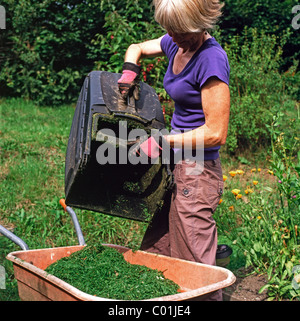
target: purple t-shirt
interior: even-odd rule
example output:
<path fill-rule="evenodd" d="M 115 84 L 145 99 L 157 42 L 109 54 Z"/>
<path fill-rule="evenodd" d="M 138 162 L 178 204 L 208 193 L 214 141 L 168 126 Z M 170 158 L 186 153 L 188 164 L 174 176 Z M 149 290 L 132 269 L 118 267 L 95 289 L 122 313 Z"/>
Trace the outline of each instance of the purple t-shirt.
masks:
<path fill-rule="evenodd" d="M 191 130 L 197 128 L 205 123 L 205 118 L 202 107 L 201 98 L 201 88 L 210 77 L 216 76 L 222 81 L 229 85 L 229 77 L 230 69 L 226 53 L 214 38 L 207 39 L 199 49 L 195 53 L 182 71 L 178 74 L 173 74 L 173 64 L 174 58 L 178 50 L 178 47 L 167 33 L 161 40 L 161 48 L 169 60 L 169 64 L 164 79 L 164 88 L 171 98 L 175 103 L 175 109 L 172 118 L 171 125 L 173 130 Z M 205 148 L 205 159 L 216 159 L 218 156 L 218 151 L 220 147 Z"/>

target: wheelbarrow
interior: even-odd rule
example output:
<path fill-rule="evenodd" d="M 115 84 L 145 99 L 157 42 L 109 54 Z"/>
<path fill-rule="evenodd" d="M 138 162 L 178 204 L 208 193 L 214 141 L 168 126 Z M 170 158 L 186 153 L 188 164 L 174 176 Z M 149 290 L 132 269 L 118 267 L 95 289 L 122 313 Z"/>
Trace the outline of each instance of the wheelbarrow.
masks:
<path fill-rule="evenodd" d="M 18 290 L 20 299 L 24 301 L 120 301 L 91 295 L 80 290 L 53 275 L 47 273 L 45 270 L 48 266 L 60 259 L 83 249 L 86 244 L 76 214 L 73 209 L 65 204 L 64 200 L 59 201 L 66 212 L 70 213 L 75 229 L 79 245 L 62 247 L 30 250 L 27 244 L 20 238 L 10 231 L 0 225 L 0 233 L 21 247 L 22 250 L 9 253 L 6 258 L 13 263 L 14 275 L 18 283 Z M 151 298 L 143 301 L 167 301 L 202 300 L 207 294 L 229 286 L 235 282 L 235 277 L 233 273 L 225 268 L 198 263 L 151 253 L 143 251 L 133 251 L 127 247 L 111 244 L 102 244 L 114 248 L 124 255 L 125 260 L 131 264 L 143 265 L 149 268 L 156 269 L 163 272 L 164 276 L 178 284 L 180 288 L 179 292 L 173 295 Z"/>

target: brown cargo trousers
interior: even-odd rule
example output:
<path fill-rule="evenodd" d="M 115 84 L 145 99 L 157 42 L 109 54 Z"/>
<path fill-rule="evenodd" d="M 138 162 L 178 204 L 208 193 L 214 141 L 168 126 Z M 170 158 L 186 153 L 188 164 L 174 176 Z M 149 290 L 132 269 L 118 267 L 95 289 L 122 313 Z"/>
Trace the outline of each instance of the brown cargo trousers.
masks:
<path fill-rule="evenodd" d="M 148 227 L 143 239 L 141 246 L 141 250 L 164 255 L 202 263 L 212 265 L 216 265 L 217 235 L 216 223 L 213 218 L 213 214 L 217 207 L 223 191 L 223 179 L 220 159 L 203 161 L 201 166 L 195 162 L 191 162 L 184 160 L 180 164 L 176 164 L 173 172 L 175 181 L 175 186 L 166 199 L 162 210 L 154 216 Z M 222 289 L 206 296 L 205 300 L 214 301 L 222 301 Z"/>

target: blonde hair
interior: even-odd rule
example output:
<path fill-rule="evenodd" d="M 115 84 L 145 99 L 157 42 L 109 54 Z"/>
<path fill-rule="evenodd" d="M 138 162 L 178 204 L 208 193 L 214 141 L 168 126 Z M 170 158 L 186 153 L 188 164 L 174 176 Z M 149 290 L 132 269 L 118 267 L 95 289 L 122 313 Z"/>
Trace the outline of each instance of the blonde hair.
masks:
<path fill-rule="evenodd" d="M 217 0 L 152 0 L 155 8 L 155 19 L 165 30 L 177 33 L 188 33 L 201 32 L 208 29 L 212 29 L 221 15 L 221 8 L 224 6 Z"/>

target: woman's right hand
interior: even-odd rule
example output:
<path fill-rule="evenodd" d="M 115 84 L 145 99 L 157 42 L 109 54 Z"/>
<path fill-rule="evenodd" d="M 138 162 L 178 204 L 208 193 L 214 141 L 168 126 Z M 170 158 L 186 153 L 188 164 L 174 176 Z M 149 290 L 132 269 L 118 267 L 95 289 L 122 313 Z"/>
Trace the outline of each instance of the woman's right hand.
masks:
<path fill-rule="evenodd" d="M 131 44 L 128 48 L 125 55 L 125 62 L 123 66 L 123 72 L 121 77 L 118 82 L 119 89 L 122 96 L 126 101 L 128 96 L 134 95 L 135 100 L 139 99 L 139 85 L 140 81 L 139 76 L 141 69 L 137 64 L 140 59 L 141 58 L 162 56 L 163 54 L 160 44 L 162 37 L 155 39 L 136 44 Z"/>
<path fill-rule="evenodd" d="M 121 78 L 118 80 L 118 84 L 119 90 L 124 100 L 126 100 L 128 96 L 132 96 L 132 94 L 137 101 L 139 98 L 139 81 L 140 67 L 137 65 L 133 63 L 127 62 L 125 62 L 123 66 L 123 70 Z"/>

